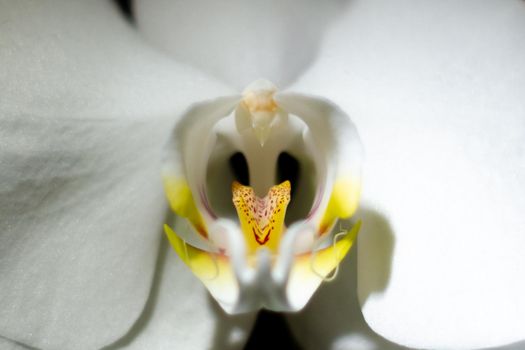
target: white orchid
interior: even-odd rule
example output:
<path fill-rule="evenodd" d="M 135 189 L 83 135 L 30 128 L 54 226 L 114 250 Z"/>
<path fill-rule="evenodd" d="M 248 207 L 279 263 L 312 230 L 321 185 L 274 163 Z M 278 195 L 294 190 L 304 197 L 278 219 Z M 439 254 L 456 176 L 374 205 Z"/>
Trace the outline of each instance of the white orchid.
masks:
<path fill-rule="evenodd" d="M 175 222 L 180 228 L 179 235 L 166 225 L 165 230 L 175 250 L 205 284 L 227 313 L 239 313 L 265 308 L 280 311 L 297 311 L 302 309 L 318 286 L 338 265 L 354 242 L 359 226 L 331 238 L 330 234 L 338 219 L 350 217 L 356 210 L 360 192 L 362 148 L 354 125 L 344 113 L 327 101 L 296 94 L 278 93 L 274 85 L 264 80 L 259 80 L 248 86 L 242 96 L 230 96 L 198 104 L 187 111 L 179 121 L 168 145 L 164 159 L 163 178 L 168 199 L 173 210 L 179 217 Z M 292 174 L 283 174 L 282 183 L 277 184 L 278 164 L 287 150 L 310 168 L 300 179 Z M 228 161 L 237 154 L 246 155 L 244 172 L 249 173 L 250 186 L 237 183 Z M 297 221 L 287 229 L 284 221 L 294 215 Z M 237 216 L 230 211 L 237 210 L 239 225 L 227 217 Z M 181 218 L 187 218 L 192 227 L 183 227 Z M 291 201 L 291 186 L 296 188 L 295 192 Z M 228 199 L 233 200 L 233 205 L 226 204 Z"/>
<path fill-rule="evenodd" d="M 305 349 L 384 349 L 419 348 L 462 349 L 500 346 L 525 339 L 525 216 L 525 149 L 525 94 L 524 1 L 443 3 L 409 1 L 301 2 L 290 0 L 259 3 L 198 1 L 190 2 L 136 1 L 136 29 L 127 24 L 112 4 L 99 1 L 32 1 L 0 2 L 0 348 L 83 349 L 242 348 L 260 306 L 289 312 L 286 318 Z M 362 222 L 356 253 L 342 262 L 336 279 L 317 288 L 337 266 L 350 247 L 360 225 L 343 224 L 350 232 L 339 236 L 337 220 L 354 214 L 360 190 L 361 145 L 353 123 L 357 126 L 366 151 L 361 206 L 354 217 Z M 293 155 L 306 170 L 290 182 L 278 182 L 276 161 L 283 151 Z M 238 183 L 227 162 L 237 151 L 245 154 L 250 185 Z M 191 269 L 202 281 L 228 314 L 218 308 Z M 274 219 L 276 224 L 269 236 L 263 227 Z M 177 253 L 167 248 L 163 227 Z M 258 208 L 242 208 L 245 201 L 256 201 Z M 261 77 L 274 82 L 279 90 L 265 80 L 243 87 Z M 175 218 L 167 215 L 166 194 Z"/>

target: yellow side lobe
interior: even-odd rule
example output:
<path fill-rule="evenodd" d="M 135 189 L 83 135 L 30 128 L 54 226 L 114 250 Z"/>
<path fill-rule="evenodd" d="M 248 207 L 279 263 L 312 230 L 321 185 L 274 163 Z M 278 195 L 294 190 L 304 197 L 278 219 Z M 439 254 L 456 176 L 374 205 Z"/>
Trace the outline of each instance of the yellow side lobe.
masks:
<path fill-rule="evenodd" d="M 337 219 L 345 219 L 351 217 L 355 212 L 358 206 L 361 189 L 360 179 L 349 177 L 337 179 L 334 185 L 328 205 L 319 227 L 320 234 L 327 233 L 335 223 Z"/>
<path fill-rule="evenodd" d="M 163 177 L 163 182 L 166 195 L 171 208 L 177 215 L 187 218 L 196 230 L 205 237 L 207 237 L 207 230 L 201 215 L 196 207 L 194 199 L 188 184 L 185 179 L 182 179 L 169 176 Z"/>
<path fill-rule="evenodd" d="M 232 185 L 233 202 L 236 208 L 241 225 L 248 247 L 249 253 L 254 252 L 259 246 L 265 246 L 273 251 L 277 250 L 284 228 L 284 221 L 287 207 L 290 201 L 290 196 L 291 186 L 289 180 L 272 187 L 264 198 L 260 198 L 256 196 L 254 191 L 251 187 L 242 185 L 235 181 Z"/>
<path fill-rule="evenodd" d="M 164 231 L 171 245 L 181 259 L 190 269 L 204 284 L 213 296 L 219 301 L 227 304 L 232 303 L 236 300 L 238 293 L 238 285 L 230 262 L 227 256 L 210 253 L 186 244 L 168 225 L 164 225 Z"/>
<path fill-rule="evenodd" d="M 347 254 L 355 241 L 362 222 L 358 222 L 346 235 L 326 248 L 310 254 L 304 254 L 296 258 L 292 266 L 288 282 L 288 298 L 306 303 L 309 298 L 322 282 L 326 280 L 331 280 L 338 271 L 334 271 Z"/>
<path fill-rule="evenodd" d="M 359 232 L 361 225 L 361 221 L 358 221 L 349 232 L 341 233 L 345 235 L 340 240 L 334 241 L 333 245 L 317 252 L 312 255 L 310 259 L 310 265 L 314 273 L 323 278 L 326 278 L 339 264 L 347 254 L 352 246 Z"/>

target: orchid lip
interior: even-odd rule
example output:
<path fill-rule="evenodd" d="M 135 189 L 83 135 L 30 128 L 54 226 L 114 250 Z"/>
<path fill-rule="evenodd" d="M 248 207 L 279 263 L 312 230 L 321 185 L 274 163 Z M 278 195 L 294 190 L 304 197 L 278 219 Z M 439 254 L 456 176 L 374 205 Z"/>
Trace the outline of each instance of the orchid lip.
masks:
<path fill-rule="evenodd" d="M 354 126 L 348 117 L 329 101 L 313 97 L 279 92 L 273 84 L 260 80 L 249 85 L 241 96 L 225 97 L 193 105 L 180 119 L 166 148 L 162 174 L 169 203 L 175 214 L 174 230 L 168 225 L 164 228 L 175 250 L 227 312 L 238 313 L 263 307 L 278 310 L 296 311 L 303 307 L 321 282 L 329 278 L 351 246 L 359 229 L 359 223 L 349 232 L 331 233 L 338 219 L 350 217 L 356 210 L 360 189 L 361 144 Z M 235 153 L 244 157 L 247 177 L 242 185 L 229 161 Z M 296 159 L 300 167 L 295 177 L 279 168 L 283 152 Z"/>

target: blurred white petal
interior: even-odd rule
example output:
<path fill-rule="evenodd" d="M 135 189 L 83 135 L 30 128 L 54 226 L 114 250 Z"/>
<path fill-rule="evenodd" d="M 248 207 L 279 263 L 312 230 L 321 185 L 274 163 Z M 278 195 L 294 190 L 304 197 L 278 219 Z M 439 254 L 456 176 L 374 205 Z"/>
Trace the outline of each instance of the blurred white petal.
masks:
<path fill-rule="evenodd" d="M 525 5 L 523 1 L 472 1 L 456 2 L 380 1 L 353 1 L 344 17 L 330 32 L 311 70 L 292 88 L 329 97 L 349 112 L 359 129 L 364 143 L 367 157 L 364 175 L 364 207 L 386 218 L 386 226 L 366 232 L 366 221 L 358 244 L 359 262 L 358 288 L 365 319 L 375 331 L 393 341 L 420 348 L 468 348 L 496 346 L 525 338 L 525 256 L 522 252 L 525 246 L 525 196 L 525 150 L 523 146 L 525 135 L 525 48 L 523 44 Z"/>
<path fill-rule="evenodd" d="M 189 1 L 151 0 L 136 0 L 134 4 L 139 28 L 150 41 L 170 54 L 178 60 L 188 63 L 227 82 L 240 89 L 252 81 L 259 78 L 269 79 L 280 87 L 290 84 L 294 80 L 304 71 L 315 58 L 324 32 L 329 23 L 335 19 L 347 1 L 331 0 L 322 1 L 282 0 L 252 1 L 235 0 L 231 1 L 197 0 Z"/>
<path fill-rule="evenodd" d="M 40 348 L 96 348 L 112 342 L 126 333 L 141 313 L 149 293 L 166 209 L 160 182 L 160 153 L 175 115 L 192 101 L 209 95 L 229 92 L 224 87 L 157 54 L 142 43 L 109 2 L 58 2 L 4 1 L 0 3 L 0 144 L 1 181 L 0 186 L 0 336 Z M 195 324 L 182 323 L 195 338 L 202 336 Z M 188 288 L 176 283 L 176 288 Z M 194 305 L 195 309 L 209 306 Z"/>

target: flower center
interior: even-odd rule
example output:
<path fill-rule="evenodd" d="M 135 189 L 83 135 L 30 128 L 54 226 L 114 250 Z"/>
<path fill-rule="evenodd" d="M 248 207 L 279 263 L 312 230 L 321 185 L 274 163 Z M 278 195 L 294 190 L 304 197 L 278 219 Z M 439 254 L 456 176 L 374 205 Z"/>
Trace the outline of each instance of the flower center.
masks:
<path fill-rule="evenodd" d="M 270 250 L 275 251 L 279 244 L 280 238 L 284 229 L 284 221 L 287 207 L 290 201 L 290 196 L 291 186 L 289 181 L 285 181 L 278 185 L 271 187 L 267 195 L 262 198 L 257 197 L 252 187 L 242 185 L 235 180 L 232 185 L 232 190 L 233 200 L 241 225 L 241 229 L 245 236 L 249 251 L 252 252 L 261 246 L 267 246 Z"/>

